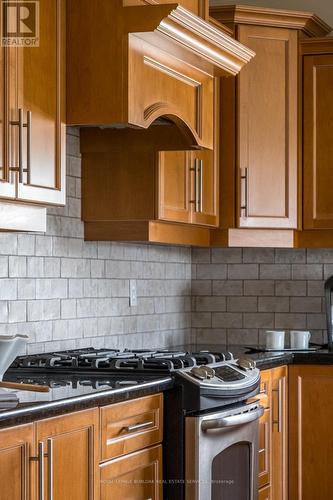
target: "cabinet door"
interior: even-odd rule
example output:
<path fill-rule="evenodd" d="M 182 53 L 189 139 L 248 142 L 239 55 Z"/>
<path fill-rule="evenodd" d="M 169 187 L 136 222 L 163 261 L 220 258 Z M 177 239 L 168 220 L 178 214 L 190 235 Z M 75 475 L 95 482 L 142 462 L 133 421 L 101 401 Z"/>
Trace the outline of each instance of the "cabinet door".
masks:
<path fill-rule="evenodd" d="M 272 376 L 272 402 L 271 406 L 272 416 L 272 463 L 271 484 L 272 500 L 287 500 L 288 496 L 288 409 L 287 400 L 288 402 L 287 389 L 287 366 L 275 368 L 271 370 Z"/>
<path fill-rule="evenodd" d="M 15 66 L 17 55 L 17 50 L 7 47 L 0 47 L 0 197 L 5 198 L 15 198 L 16 194 L 16 175 L 14 170 L 17 166 L 18 159 L 15 155 L 15 149 L 12 145 L 16 138 L 16 127 L 12 124 L 17 118 L 14 114 L 14 109 L 16 112 L 17 102 L 17 89 L 15 85 L 11 86 L 9 84 L 10 80 L 15 76 Z"/>
<path fill-rule="evenodd" d="M 259 421 L 259 475 L 258 482 L 259 488 L 270 484 L 271 470 L 271 410 L 267 407 Z"/>
<path fill-rule="evenodd" d="M 22 108 L 23 131 L 22 152 L 23 176 L 22 181 L 18 185 L 18 198 L 24 200 L 44 203 L 65 204 L 65 56 L 65 0 L 39 0 L 39 20 L 36 16 L 36 22 L 40 30 L 39 46 L 17 48 L 17 68 L 16 81 L 10 82 L 11 87 L 16 84 L 18 89 L 17 121 L 19 118 L 19 109 Z"/>
<path fill-rule="evenodd" d="M 217 151 L 203 150 L 191 154 L 192 169 L 194 167 L 195 199 L 197 202 L 193 205 L 192 222 L 196 224 L 215 226 L 218 226 L 218 180 L 217 157 Z"/>
<path fill-rule="evenodd" d="M 141 451 L 101 464 L 101 500 L 119 499 L 126 500 L 162 500 L 162 445 L 145 449 Z"/>
<path fill-rule="evenodd" d="M 270 485 L 259 490 L 258 499 L 259 500 L 271 500 L 271 490 Z"/>
<path fill-rule="evenodd" d="M 289 441 L 289 499 L 294 500 L 326 500 L 332 498 L 332 472 L 333 438 L 330 428 L 330 424 L 333 420 L 333 371 L 332 366 L 305 365 L 294 365 L 289 367 L 289 420 L 290 424 Z"/>
<path fill-rule="evenodd" d="M 304 56 L 304 66 L 303 85 L 304 90 L 303 103 L 303 118 L 304 122 L 303 131 L 304 197 L 303 204 L 304 229 L 333 229 L 333 221 L 332 174 L 333 140 L 333 101 L 332 97 L 333 81 L 333 55 L 323 55 L 311 56 Z"/>
<path fill-rule="evenodd" d="M 45 420 L 37 423 L 36 429 L 37 442 L 40 450 L 41 442 L 44 447 L 44 500 L 92 500 L 98 497 L 98 482 L 97 478 L 98 472 L 98 410 L 94 409 Z"/>
<path fill-rule="evenodd" d="M 260 228 L 297 228 L 297 115 L 298 111 L 297 102 L 298 35 L 296 30 L 240 25 L 238 29 L 238 40 L 256 52 L 255 58 L 240 72 L 238 82 L 238 156 L 239 190 L 238 202 L 239 216 L 239 227 Z"/>
<path fill-rule="evenodd" d="M 30 498 L 29 489 L 29 454 L 32 453 L 33 443 L 33 424 L 27 425 L 1 430 L 0 435 L 0 500 L 21 500 Z"/>
<path fill-rule="evenodd" d="M 191 219 L 190 198 L 190 153 L 183 151 L 170 151 L 158 153 L 159 172 L 158 181 L 158 218 L 162 220 L 189 223 Z"/>

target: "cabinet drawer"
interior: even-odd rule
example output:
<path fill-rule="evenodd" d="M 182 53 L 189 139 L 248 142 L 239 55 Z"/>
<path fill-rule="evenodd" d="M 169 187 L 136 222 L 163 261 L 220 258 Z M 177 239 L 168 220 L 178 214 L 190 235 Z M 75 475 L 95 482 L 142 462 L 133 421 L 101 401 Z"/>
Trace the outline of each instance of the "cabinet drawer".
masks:
<path fill-rule="evenodd" d="M 101 460 L 103 461 L 139 450 L 162 441 L 163 433 L 163 394 L 159 394 L 125 402 L 111 405 L 107 407 L 101 408 Z"/>
<path fill-rule="evenodd" d="M 162 500 L 162 445 L 139 451 L 126 456 L 115 459 L 100 466 L 101 491 L 100 500 L 106 500 L 112 499 L 133 500 L 145 499 L 154 500 Z"/>
<path fill-rule="evenodd" d="M 268 486 L 259 490 L 258 499 L 259 500 L 271 500 L 271 490 L 270 486 Z"/>

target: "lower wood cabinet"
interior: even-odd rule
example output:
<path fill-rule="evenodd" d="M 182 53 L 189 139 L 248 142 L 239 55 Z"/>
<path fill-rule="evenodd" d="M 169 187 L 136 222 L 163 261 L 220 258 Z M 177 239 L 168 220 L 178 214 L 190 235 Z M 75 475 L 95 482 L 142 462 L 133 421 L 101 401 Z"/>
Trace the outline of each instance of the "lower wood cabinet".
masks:
<path fill-rule="evenodd" d="M 290 459 L 289 474 L 290 485 L 289 494 L 290 500 L 327 500 L 332 498 L 332 473 L 333 439 L 330 427 L 333 420 L 333 366 L 313 365 L 292 365 L 289 370 L 289 405 L 290 427 L 289 454 Z"/>
<path fill-rule="evenodd" d="M 261 404 L 265 409 L 264 413 L 259 422 L 259 475 L 258 480 L 260 500 L 288 500 L 288 419 L 287 378 L 288 370 L 286 366 L 282 366 L 270 370 L 266 370 L 261 373 L 261 387 L 260 396 Z"/>
<path fill-rule="evenodd" d="M 38 497 L 47 500 L 92 500 L 98 498 L 98 432 L 98 409 L 70 414 L 37 422 L 35 426 L 37 444 L 38 468 Z M 42 465 L 39 459 L 44 455 Z M 41 489 L 45 492 L 43 497 Z"/>
<path fill-rule="evenodd" d="M 158 445 L 112 460 L 101 465 L 101 491 L 100 500 L 120 499 L 125 500 L 162 500 L 162 446 Z"/>
<path fill-rule="evenodd" d="M 33 478 L 29 479 L 29 457 L 34 448 L 33 431 L 33 424 L 30 424 L 2 430 L 0 432 L 0 500 L 20 500 L 33 498 L 30 494 L 30 489 L 33 485 Z"/>

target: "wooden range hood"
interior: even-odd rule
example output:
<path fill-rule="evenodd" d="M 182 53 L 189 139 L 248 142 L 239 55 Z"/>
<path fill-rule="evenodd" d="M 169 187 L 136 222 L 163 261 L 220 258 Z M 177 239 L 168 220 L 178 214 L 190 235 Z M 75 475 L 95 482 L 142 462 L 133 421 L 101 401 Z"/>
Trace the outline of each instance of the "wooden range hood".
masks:
<path fill-rule="evenodd" d="M 177 4 L 123 6 L 123 0 L 67 0 L 67 123 L 71 125 L 109 127 L 136 127 L 145 129 L 162 117 L 175 124 L 183 133 L 184 142 L 183 149 L 202 148 L 213 149 L 214 109 L 214 78 L 219 76 L 236 75 L 247 62 L 254 56 L 254 52 L 233 39 L 215 26 Z M 168 136 L 168 141 L 162 146 L 165 150 L 179 148 L 179 138 L 174 145 Z"/>

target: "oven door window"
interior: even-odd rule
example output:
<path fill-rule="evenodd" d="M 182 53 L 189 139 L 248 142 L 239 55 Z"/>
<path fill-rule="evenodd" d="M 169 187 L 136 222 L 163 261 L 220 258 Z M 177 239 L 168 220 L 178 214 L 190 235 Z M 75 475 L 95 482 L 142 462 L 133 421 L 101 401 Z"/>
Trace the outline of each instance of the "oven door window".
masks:
<path fill-rule="evenodd" d="M 251 444 L 247 442 L 240 442 L 229 447 L 222 451 L 213 459 L 212 466 L 212 500 L 250 500 L 250 491 L 251 451 Z"/>

